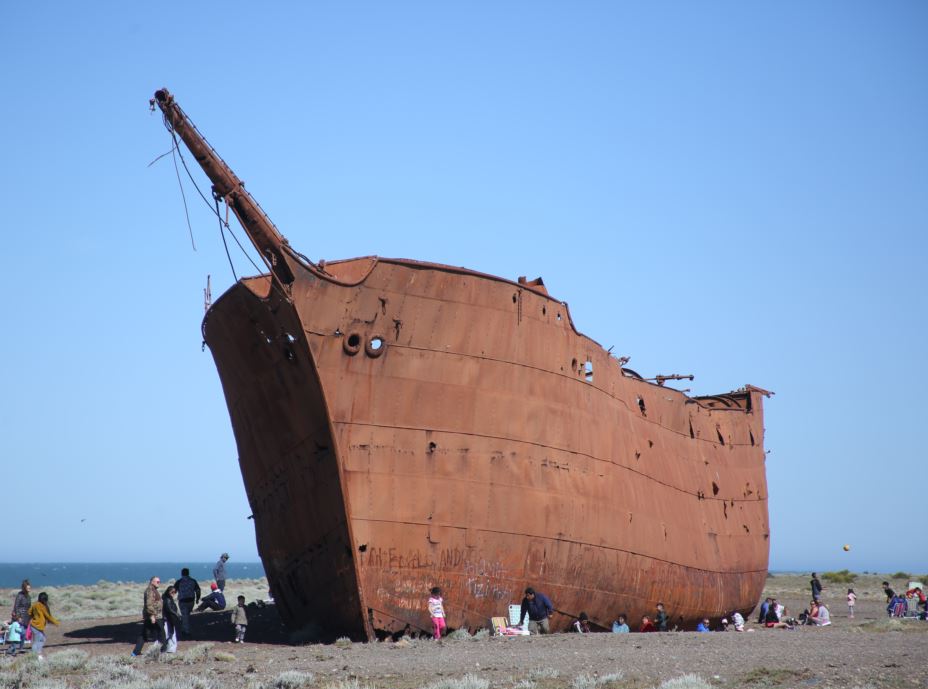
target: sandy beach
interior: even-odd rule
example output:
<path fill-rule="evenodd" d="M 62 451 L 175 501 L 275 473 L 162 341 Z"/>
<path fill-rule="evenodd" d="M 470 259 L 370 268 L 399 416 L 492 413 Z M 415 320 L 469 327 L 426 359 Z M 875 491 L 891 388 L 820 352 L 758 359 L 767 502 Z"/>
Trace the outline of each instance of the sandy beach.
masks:
<path fill-rule="evenodd" d="M 425 638 L 373 643 L 298 644 L 280 623 L 273 606 L 249 607 L 249 631 L 245 644 L 235 644 L 227 613 L 205 613 L 194 616 L 194 640 L 180 642 L 177 655 L 151 653 L 132 660 L 128 654 L 140 628 L 137 614 L 80 616 L 80 607 L 97 612 L 100 607 L 75 601 L 95 601 L 123 613 L 121 605 L 137 607 L 143 587 L 137 584 L 66 587 L 52 592 L 53 611 L 62 617 L 62 626 L 51 630 L 43 664 L 30 655 L 0 659 L 0 688 L 122 687 L 172 689 L 223 687 L 270 688 L 308 687 L 402 689 L 429 687 L 436 689 L 566 689 L 678 687 L 928 687 L 928 670 L 924 662 L 928 623 L 911 620 L 886 619 L 879 575 L 861 575 L 852 585 L 859 596 L 855 620 L 848 619 L 845 598 L 847 585 L 827 585 L 823 595 L 835 622 L 828 628 L 800 627 L 791 631 L 765 629 L 752 620 L 746 633 L 568 634 L 510 639 L 487 636 L 484 631 L 468 638 L 448 639 L 439 644 Z M 764 596 L 777 596 L 794 615 L 808 603 L 808 576 L 770 577 Z M 226 592 L 232 596 L 240 592 L 253 601 L 267 588 L 262 580 L 230 582 Z M 905 582 L 893 581 L 897 590 Z"/>

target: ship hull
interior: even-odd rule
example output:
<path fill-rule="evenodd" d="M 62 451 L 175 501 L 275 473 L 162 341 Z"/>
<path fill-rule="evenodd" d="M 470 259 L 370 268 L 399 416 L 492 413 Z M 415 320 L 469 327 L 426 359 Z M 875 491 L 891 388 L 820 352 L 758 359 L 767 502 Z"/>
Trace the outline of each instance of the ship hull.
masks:
<path fill-rule="evenodd" d="M 532 585 L 554 602 L 553 628 L 564 628 L 582 611 L 604 628 L 622 612 L 634 621 L 663 601 L 672 618 L 691 628 L 698 619 L 752 609 L 765 583 L 769 549 L 761 389 L 752 388 L 711 399 L 697 398 L 637 379 L 596 343 L 575 330 L 566 305 L 549 297 L 543 289 L 459 269 L 407 261 L 359 259 L 317 268 L 292 260 L 295 280 L 286 294 L 265 276 L 240 282 L 215 303 L 204 320 L 204 335 L 216 361 L 229 409 L 262 560 L 284 620 L 293 628 L 316 624 L 322 632 L 368 639 L 380 634 L 431 629 L 425 604 L 431 586 L 442 587 L 450 627 L 482 628 Z"/>

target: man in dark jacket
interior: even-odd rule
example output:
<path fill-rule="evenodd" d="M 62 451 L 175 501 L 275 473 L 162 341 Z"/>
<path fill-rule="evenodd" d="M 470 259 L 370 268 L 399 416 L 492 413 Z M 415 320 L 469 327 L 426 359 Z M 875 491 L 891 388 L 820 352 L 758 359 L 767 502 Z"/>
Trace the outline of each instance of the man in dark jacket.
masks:
<path fill-rule="evenodd" d="M 520 617 L 518 626 L 522 626 L 527 614 L 529 621 L 529 633 L 534 634 L 549 634 L 550 630 L 548 618 L 554 610 L 551 602 L 547 596 L 540 592 L 535 592 L 533 588 L 527 587 L 521 605 Z"/>
<path fill-rule="evenodd" d="M 175 585 L 178 595 L 178 600 L 181 616 L 181 629 L 182 633 L 185 637 L 189 637 L 190 633 L 190 614 L 201 597 L 201 590 L 197 581 L 190 576 L 188 568 L 182 568 L 181 577 L 176 581 Z"/>
<path fill-rule="evenodd" d="M 816 573 L 814 571 L 812 574 L 812 579 L 810 580 L 810 584 L 812 592 L 812 596 L 813 600 L 817 601 L 821 601 L 821 593 L 823 588 L 821 583 Z"/>
<path fill-rule="evenodd" d="M 203 598 L 200 604 L 196 609 L 197 612 L 202 612 L 207 609 L 218 611 L 224 610 L 226 606 L 226 603 L 223 592 L 219 590 L 217 584 L 213 583 L 211 586 L 211 593 Z"/>

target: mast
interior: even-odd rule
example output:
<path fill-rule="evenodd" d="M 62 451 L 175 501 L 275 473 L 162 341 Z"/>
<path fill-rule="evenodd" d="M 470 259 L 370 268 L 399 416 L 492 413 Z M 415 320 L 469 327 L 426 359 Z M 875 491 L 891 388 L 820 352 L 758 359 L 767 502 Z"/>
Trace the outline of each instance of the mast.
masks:
<path fill-rule="evenodd" d="M 267 263 L 274 277 L 284 286 L 293 282 L 294 276 L 283 254 L 284 248 L 289 246 L 287 241 L 244 187 L 244 183 L 240 180 L 201 134 L 167 89 L 157 90 L 151 102 L 160 108 L 170 129 L 179 135 L 212 183 L 212 190 L 215 198 L 222 199 L 235 214 L 252 243 Z"/>

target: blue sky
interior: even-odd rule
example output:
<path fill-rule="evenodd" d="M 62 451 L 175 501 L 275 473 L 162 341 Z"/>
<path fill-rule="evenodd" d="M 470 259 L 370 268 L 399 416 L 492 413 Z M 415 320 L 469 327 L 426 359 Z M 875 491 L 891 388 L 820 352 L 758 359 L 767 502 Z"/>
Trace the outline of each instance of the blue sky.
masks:
<path fill-rule="evenodd" d="M 925 569 L 917 544 L 928 518 L 924 486 L 926 287 L 928 171 L 928 5 L 920 2 L 378 3 L 168 3 L 4 3 L 0 8 L 3 154 L 0 176 L 6 296 L 0 355 L 0 461 L 9 500 L 0 560 L 209 560 L 225 549 L 237 560 L 258 559 L 219 378 L 199 332 L 207 273 L 216 298 L 233 281 L 215 223 L 187 185 L 197 252 L 192 251 L 171 158 L 146 166 L 171 146 L 158 116 L 147 112 L 152 91 L 166 85 L 295 246 L 315 260 L 375 254 L 450 263 L 508 277 L 541 275 L 553 295 L 568 302 L 577 328 L 630 361 L 641 374 L 694 373 L 693 393 L 710 395 L 750 383 L 776 391 L 766 408 L 772 569 Z M 238 274 L 253 272 L 238 254 Z"/>

